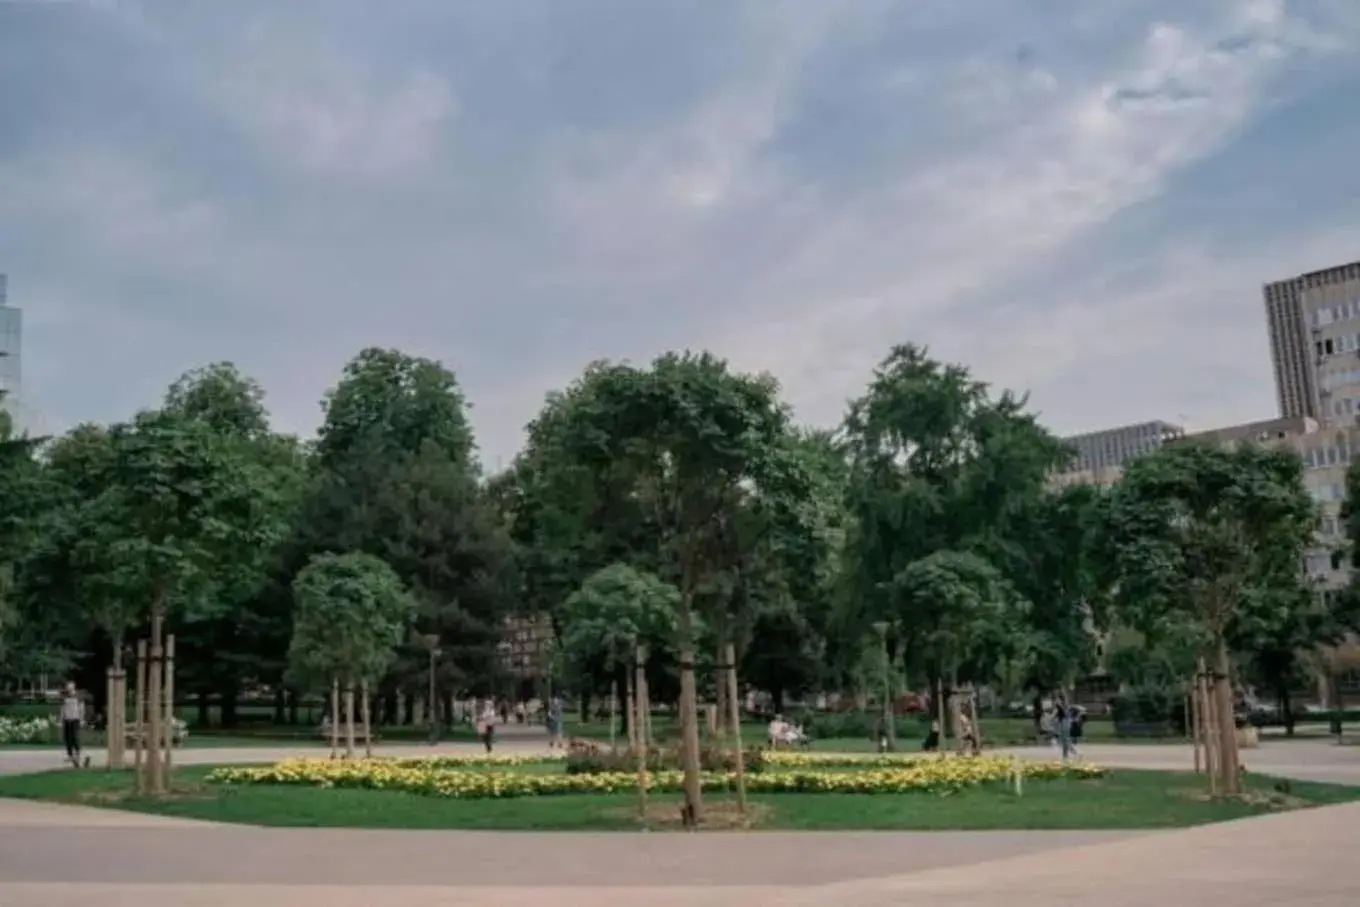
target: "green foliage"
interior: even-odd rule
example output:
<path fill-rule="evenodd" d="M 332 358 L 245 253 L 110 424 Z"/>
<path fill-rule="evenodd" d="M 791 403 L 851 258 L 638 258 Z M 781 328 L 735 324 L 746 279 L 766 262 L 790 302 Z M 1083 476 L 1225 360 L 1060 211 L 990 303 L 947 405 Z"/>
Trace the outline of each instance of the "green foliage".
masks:
<path fill-rule="evenodd" d="M 872 621 L 885 620 L 895 625 L 895 640 L 916 667 L 938 678 L 957 668 L 987 681 L 1002 650 L 1026 638 L 1018 630 L 1027 606 L 1001 569 L 1013 566 L 1015 546 L 1024 544 L 1015 521 L 1015 514 L 1041 494 L 1049 475 L 1068 453 L 1025 409 L 1026 401 L 1006 392 L 993 399 L 986 385 L 971 379 L 966 369 L 932 361 L 922 347 L 896 346 L 875 372 L 866 394 L 852 403 L 844 427 L 850 463 L 849 514 L 853 522 L 848 539 L 842 626 L 847 636 L 863 637 Z"/>
<path fill-rule="evenodd" d="M 361 553 L 322 555 L 311 560 L 292 583 L 296 607 L 290 657 L 296 678 L 318 683 L 337 677 L 343 685 L 380 679 L 389 666 L 402 639 L 414 605 L 397 574 L 380 559 Z"/>
<path fill-rule="evenodd" d="M 1168 622 L 1198 638 L 1206 645 L 1218 640 L 1256 640 L 1282 624 L 1312 594 L 1302 565 L 1316 525 L 1316 509 L 1303 484 L 1301 462 L 1294 452 L 1246 445 L 1232 449 L 1196 444 L 1175 444 L 1132 462 L 1111 497 L 1110 516 L 1113 559 L 1118 571 L 1121 620 L 1129 626 L 1155 637 Z"/>
<path fill-rule="evenodd" d="M 674 643 L 679 592 L 676 588 L 651 575 L 618 563 L 592 574 L 579 590 L 568 598 L 564 607 L 567 631 L 561 641 L 564 656 L 579 666 L 603 660 L 611 671 L 616 665 L 631 665 L 634 648 L 640 644 L 649 645 L 654 651 L 669 649 Z"/>

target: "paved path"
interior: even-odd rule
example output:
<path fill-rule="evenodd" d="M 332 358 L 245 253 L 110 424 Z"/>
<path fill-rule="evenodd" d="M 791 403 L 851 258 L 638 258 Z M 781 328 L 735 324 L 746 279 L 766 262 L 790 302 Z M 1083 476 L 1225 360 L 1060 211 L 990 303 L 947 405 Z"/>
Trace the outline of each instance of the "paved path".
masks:
<path fill-rule="evenodd" d="M 1349 907 L 1360 902 L 1360 865 L 1354 845 L 1360 805 L 1313 810 L 1177 832 L 1136 833 L 1062 832 L 941 833 L 561 834 L 253 828 L 0 800 L 0 907 L 141 907 L 151 902 L 201 907 L 475 905 L 486 907 L 577 905 L 823 906 L 840 902 L 865 907 L 946 900 L 953 907 L 1024 907 L 1073 903 L 1123 907 L 1213 900 L 1239 907 Z M 1312 742 L 1270 743 L 1247 755 L 1252 770 L 1360 784 L 1360 751 Z M 1087 757 L 1106 764 L 1144 768 L 1188 768 L 1189 748 L 1154 746 L 1092 746 Z M 179 764 L 267 761 L 289 755 L 321 755 L 317 750 L 281 749 L 191 749 L 176 754 Z M 59 764 L 55 753 L 0 751 L 0 772 L 39 770 Z M 382 755 L 430 754 L 428 746 L 382 747 Z M 537 741 L 515 741 L 504 751 L 539 752 Z M 436 752 L 475 751 L 469 744 L 444 744 Z M 1015 750 L 1026 758 L 1050 755 L 1041 749 Z"/>

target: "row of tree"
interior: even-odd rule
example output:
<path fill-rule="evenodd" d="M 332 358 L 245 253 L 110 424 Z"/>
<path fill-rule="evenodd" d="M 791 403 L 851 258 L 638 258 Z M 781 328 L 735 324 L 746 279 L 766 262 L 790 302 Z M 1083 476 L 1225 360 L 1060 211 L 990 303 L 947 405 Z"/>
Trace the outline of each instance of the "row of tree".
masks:
<path fill-rule="evenodd" d="M 1356 624 L 1353 593 L 1319 594 L 1303 568 L 1319 519 L 1291 450 L 1174 444 L 1134 462 L 1114 488 L 1051 486 L 1072 453 L 1040 424 L 1024 398 L 991 388 L 913 345 L 892 350 L 835 431 L 796 426 L 772 377 L 737 373 L 709 354 L 667 354 L 646 367 L 602 361 L 546 401 L 509 470 L 484 476 L 456 377 L 437 363 L 375 348 L 355 357 L 327 397 L 317 438 L 306 443 L 271 430 L 260 387 L 228 364 L 186 374 L 156 407 L 115 426 L 83 425 L 51 441 L 7 438 L 0 448 L 0 661 L 11 678 L 99 670 L 119 660 L 131 632 L 176 633 L 182 692 L 219 704 L 228 726 L 244 693 L 267 688 L 281 720 L 297 707 L 298 693 L 336 683 L 371 688 L 382 721 L 401 720 L 402 705 L 426 690 L 430 648 L 438 644 L 437 699 L 503 690 L 497 648 L 506 616 L 548 614 L 559 639 L 554 665 L 583 702 L 627 681 L 632 647 L 648 645 L 651 698 L 677 702 L 687 735 L 696 735 L 699 685 L 710 683 L 722 716 L 731 695 L 716 667 L 733 644 L 744 683 L 781 700 L 810 690 L 876 689 L 886 651 L 894 684 L 945 691 L 984 684 L 1014 692 L 1059 690 L 1097 666 L 1103 638 L 1123 641 L 1105 660 L 1138 680 L 1184 680 L 1204 655 L 1223 681 L 1247 671 L 1286 691 L 1308 653 L 1339 640 Z"/>

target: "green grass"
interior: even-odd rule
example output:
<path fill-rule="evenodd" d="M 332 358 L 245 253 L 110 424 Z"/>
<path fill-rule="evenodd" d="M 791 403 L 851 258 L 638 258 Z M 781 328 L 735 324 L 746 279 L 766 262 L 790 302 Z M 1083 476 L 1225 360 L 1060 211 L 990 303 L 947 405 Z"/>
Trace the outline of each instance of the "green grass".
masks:
<path fill-rule="evenodd" d="M 1248 776 L 1249 797 L 1242 801 L 1210 802 L 1203 797 L 1204 780 L 1192 775 L 1120 770 L 1100 780 L 1029 782 L 1021 798 L 1001 787 L 971 789 L 949 796 L 925 794 L 885 795 L 787 794 L 754 797 L 762 829 L 853 830 L 1139 829 L 1185 827 L 1286 809 L 1360 800 L 1360 788 L 1291 781 L 1288 797 L 1274 792 L 1275 778 Z M 0 796 L 118 808 L 179 817 L 264 826 L 519 830 L 626 830 L 640 827 L 633 815 L 635 795 L 580 795 L 500 800 L 451 800 L 387 791 L 271 786 L 223 786 L 204 783 L 207 766 L 176 769 L 176 795 L 160 800 L 130 796 L 130 773 L 64 770 L 0 778 Z M 677 796 L 654 797 L 652 803 L 679 806 Z M 707 803 L 730 802 L 730 795 L 708 795 Z M 522 771 L 556 770 L 547 766 L 525 766 Z"/>

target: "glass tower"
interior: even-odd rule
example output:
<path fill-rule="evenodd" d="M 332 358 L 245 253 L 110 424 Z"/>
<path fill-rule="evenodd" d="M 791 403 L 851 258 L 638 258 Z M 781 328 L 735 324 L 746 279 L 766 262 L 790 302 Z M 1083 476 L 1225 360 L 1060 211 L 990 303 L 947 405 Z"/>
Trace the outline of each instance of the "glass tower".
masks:
<path fill-rule="evenodd" d="M 22 311 L 8 305 L 6 276 L 0 273 L 0 391 L 3 395 L 0 404 L 10 415 L 13 428 L 16 433 L 23 428 L 19 423 L 22 386 L 21 381 L 21 357 Z"/>

